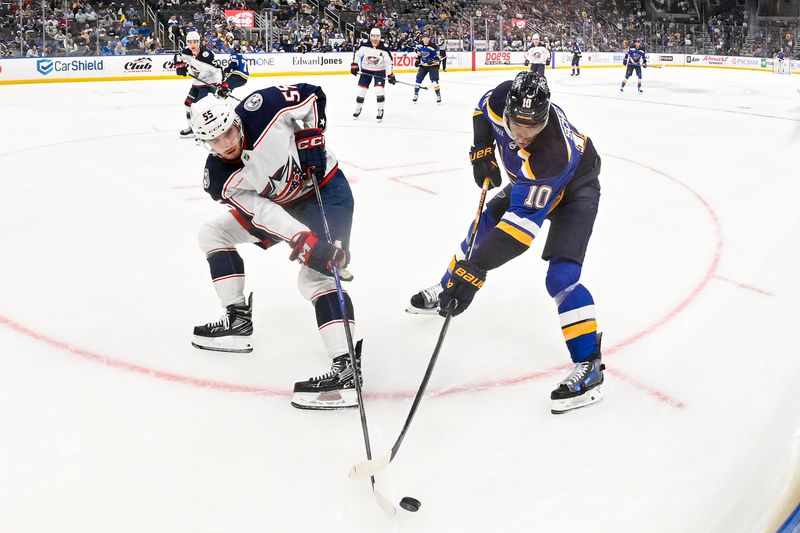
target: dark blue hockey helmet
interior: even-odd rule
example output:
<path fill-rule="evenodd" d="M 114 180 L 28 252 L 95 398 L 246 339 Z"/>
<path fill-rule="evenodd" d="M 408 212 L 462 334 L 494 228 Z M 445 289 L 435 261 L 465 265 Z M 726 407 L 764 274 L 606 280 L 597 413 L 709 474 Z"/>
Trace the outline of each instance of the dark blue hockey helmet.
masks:
<path fill-rule="evenodd" d="M 234 44 L 231 50 L 232 50 L 232 53 L 239 54 L 240 54 L 242 50 L 240 45 L 238 44 Z"/>
<path fill-rule="evenodd" d="M 546 123 L 550 107 L 550 91 L 545 77 L 538 73 L 530 71 L 523 71 L 518 74 L 513 81 L 506 98 L 504 112 L 504 117 L 508 120 L 520 124 L 533 126 Z"/>

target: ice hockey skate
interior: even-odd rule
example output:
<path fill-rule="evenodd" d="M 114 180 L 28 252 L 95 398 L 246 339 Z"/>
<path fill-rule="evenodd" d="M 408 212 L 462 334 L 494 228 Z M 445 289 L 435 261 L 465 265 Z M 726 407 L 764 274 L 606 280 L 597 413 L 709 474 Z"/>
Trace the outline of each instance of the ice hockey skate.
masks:
<path fill-rule="evenodd" d="M 410 305 L 406 308 L 406 312 L 413 314 L 426 314 L 431 315 L 438 314 L 439 310 L 439 296 L 443 289 L 441 283 L 438 283 L 433 286 L 422 290 L 412 296 L 410 300 Z"/>
<path fill-rule="evenodd" d="M 551 394 L 552 405 L 551 414 L 562 414 L 572 410 L 587 406 L 602 400 L 602 396 L 600 388 L 604 381 L 603 371 L 606 365 L 602 365 L 600 347 L 601 335 L 598 335 L 598 343 L 597 350 L 586 360 L 575 364 L 568 375 Z"/>
<path fill-rule="evenodd" d="M 326 374 L 295 383 L 291 405 L 299 409 L 320 410 L 331 410 L 358 407 L 357 393 L 355 387 L 355 377 L 349 354 L 344 354 L 334 358 L 330 369 Z M 355 348 L 355 355 L 356 365 L 361 369 L 361 353 L 362 341 L 358 341 Z"/>
<path fill-rule="evenodd" d="M 359 118 L 361 111 L 361 109 L 357 109 L 353 114 L 354 120 L 356 120 Z"/>
<path fill-rule="evenodd" d="M 383 117 L 384 115 L 384 111 L 383 109 L 379 109 L 376 117 L 377 122 L 382 122 Z"/>
<path fill-rule="evenodd" d="M 413 103 L 416 103 L 418 100 L 418 94 L 414 94 L 412 100 Z"/>
<path fill-rule="evenodd" d="M 187 127 L 179 132 L 180 139 L 181 138 L 191 138 L 195 137 L 195 135 L 192 129 Z"/>
<path fill-rule="evenodd" d="M 192 345 L 197 348 L 206 350 L 237 353 L 248 353 L 253 351 L 252 336 L 253 331 L 252 316 L 252 292 L 246 303 L 246 307 L 238 307 L 234 305 L 230 305 L 226 308 L 226 312 L 219 321 L 195 327 Z"/>
<path fill-rule="evenodd" d="M 437 104 L 441 104 L 442 99 L 440 94 L 437 94 L 436 97 L 436 102 Z"/>

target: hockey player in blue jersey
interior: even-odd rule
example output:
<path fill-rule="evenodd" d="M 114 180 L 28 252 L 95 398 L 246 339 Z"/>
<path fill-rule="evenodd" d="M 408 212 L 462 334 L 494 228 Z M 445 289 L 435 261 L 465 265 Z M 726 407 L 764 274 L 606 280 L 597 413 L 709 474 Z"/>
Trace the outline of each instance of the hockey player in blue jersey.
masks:
<path fill-rule="evenodd" d="M 580 281 L 583 262 L 597 212 L 600 194 L 599 174 L 601 161 L 592 141 L 569 122 L 563 110 L 551 102 L 546 78 L 535 72 L 520 72 L 513 81 L 505 81 L 483 96 L 473 114 L 474 145 L 470 152 L 475 181 L 481 186 L 487 177 L 494 188 L 502 185 L 502 174 L 497 159 L 501 160 L 510 183 L 490 200 L 480 217 L 473 254 L 466 260 L 467 238 L 463 241 L 440 283 L 413 295 L 407 312 L 422 314 L 453 312 L 454 316 L 465 311 L 487 278 L 487 273 L 524 253 L 531 245 L 545 220 L 550 219 L 550 227 L 541 258 L 549 262 L 545 285 L 557 308 L 563 336 L 574 366 L 567 376 L 551 394 L 552 412 L 558 414 L 599 401 L 604 369 L 592 295 Z"/>
<path fill-rule="evenodd" d="M 335 282 L 331 276 L 334 263 L 339 266 L 342 280 L 347 281 L 353 278 L 344 268 L 348 260 L 353 207 L 352 193 L 333 153 L 326 149 L 324 132 L 326 124 L 326 96 L 320 87 L 301 83 L 267 88 L 252 93 L 234 109 L 226 99 L 210 96 L 192 107 L 193 128 L 197 137 L 211 152 L 205 163 L 203 186 L 212 199 L 230 207 L 230 211 L 204 224 L 199 231 L 198 242 L 207 259 L 214 288 L 225 313 L 219 321 L 195 327 L 192 345 L 201 349 L 228 352 L 252 352 L 255 341 L 253 337 L 252 296 L 245 298 L 244 262 L 235 247 L 249 242 L 264 249 L 286 242 L 290 249 L 289 259 L 301 262 L 297 285 L 302 295 L 312 304 L 323 345 L 332 362 L 330 372 L 295 384 L 292 406 L 308 409 L 334 409 L 357 406 L 354 378 Z M 310 172 L 317 178 L 333 243 L 328 243 Z M 288 317 L 276 316 L 267 335 L 279 334 Z M 355 327 L 353 304 L 345 291 L 345 308 L 351 328 Z M 359 341 L 354 356 L 360 362 L 361 345 Z"/>
<path fill-rule="evenodd" d="M 571 64 L 572 68 L 571 76 L 580 76 L 580 61 L 582 53 L 579 43 L 575 41 L 572 46 L 572 51 L 573 55 Z"/>
<path fill-rule="evenodd" d="M 441 53 L 439 47 L 433 43 L 431 37 L 425 33 L 422 38 L 422 44 L 417 45 L 416 50 L 417 58 L 414 63 L 418 68 L 415 84 L 413 102 L 417 102 L 422 81 L 426 76 L 430 76 L 430 80 L 435 83 L 434 87 L 437 103 L 441 103 L 441 97 L 439 81 L 439 70 L 441 58 Z"/>
<path fill-rule="evenodd" d="M 645 53 L 642 49 L 640 40 L 636 39 L 633 46 L 631 46 L 624 56 L 623 61 L 623 65 L 626 66 L 626 73 L 619 92 L 623 92 L 627 81 L 633 72 L 635 71 L 638 79 L 637 84 L 638 92 L 643 94 L 642 85 L 642 67 L 647 67 L 647 62 Z"/>
<path fill-rule="evenodd" d="M 223 70 L 223 82 L 217 90 L 216 94 L 221 97 L 227 97 L 233 90 L 246 84 L 249 79 L 249 71 L 248 66 L 241 52 L 241 45 L 235 44 L 232 48 L 229 61 L 227 65 Z"/>

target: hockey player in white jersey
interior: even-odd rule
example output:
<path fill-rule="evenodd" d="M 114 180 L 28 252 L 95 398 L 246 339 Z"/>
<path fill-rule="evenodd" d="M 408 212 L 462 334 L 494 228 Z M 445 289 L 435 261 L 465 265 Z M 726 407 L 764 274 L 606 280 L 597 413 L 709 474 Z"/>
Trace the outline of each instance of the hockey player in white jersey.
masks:
<path fill-rule="evenodd" d="M 295 384 L 292 406 L 306 409 L 335 409 L 358 406 L 354 375 L 335 281 L 331 276 L 334 264 L 339 266 L 341 279 L 348 282 L 353 277 L 344 269 L 348 261 L 353 208 L 352 193 L 333 153 L 325 147 L 326 99 L 321 87 L 301 83 L 262 89 L 251 94 L 234 109 L 225 99 L 209 96 L 191 107 L 194 134 L 211 152 L 206 161 L 203 184 L 211 198 L 230 207 L 230 211 L 204 224 L 199 230 L 199 244 L 207 259 L 214 288 L 225 313 L 219 321 L 195 327 L 192 344 L 197 348 L 224 352 L 248 353 L 253 350 L 252 294 L 245 298 L 244 262 L 235 247 L 249 242 L 264 249 L 286 242 L 290 249 L 289 259 L 301 262 L 297 285 L 302 295 L 312 303 L 323 345 L 333 364 L 327 373 Z M 311 178 L 312 173 L 318 183 L 332 242 L 326 241 L 324 224 Z M 268 323 L 266 335 L 278 335 L 291 320 L 284 315 Z M 348 294 L 343 292 L 344 307 L 351 332 L 355 326 L 353 306 Z M 361 341 L 355 347 L 354 359 L 360 364 Z"/>
<path fill-rule="evenodd" d="M 201 45 L 200 34 L 196 31 L 190 31 L 186 33 L 187 48 L 183 49 L 180 54 L 175 54 L 174 63 L 177 75 L 182 76 L 192 75 L 192 86 L 184 102 L 186 113 L 187 127 L 178 133 L 183 138 L 193 137 L 190 109 L 192 105 L 214 91 L 217 85 L 222 82 L 222 70 L 214 64 L 214 53 Z"/>
<path fill-rule="evenodd" d="M 545 66 L 550 64 L 550 53 L 542 43 L 538 34 L 534 34 L 532 37 L 532 46 L 525 53 L 525 60 L 524 65 L 526 66 L 530 65 L 530 70 L 544 75 L 545 71 Z"/>
<path fill-rule="evenodd" d="M 393 60 L 392 55 L 381 40 L 381 31 L 377 28 L 372 28 L 369 40 L 363 41 L 355 51 L 351 68 L 351 72 L 354 76 L 358 76 L 358 91 L 356 100 L 357 104 L 353 116 L 356 120 L 361 113 L 370 81 L 374 82 L 377 104 L 377 121 L 382 121 L 384 114 L 385 90 L 385 82 L 396 84 L 396 79 L 393 73 Z"/>

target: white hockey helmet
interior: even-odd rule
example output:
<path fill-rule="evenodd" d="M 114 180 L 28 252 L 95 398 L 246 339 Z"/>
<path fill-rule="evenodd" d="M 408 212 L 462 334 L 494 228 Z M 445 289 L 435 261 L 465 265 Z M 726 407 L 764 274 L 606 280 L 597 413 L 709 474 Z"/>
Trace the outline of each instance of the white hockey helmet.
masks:
<path fill-rule="evenodd" d="M 226 100 L 210 95 L 191 105 L 191 115 L 192 129 L 197 139 L 206 142 L 212 141 L 221 136 L 232 126 L 241 122 L 233 107 Z"/>
<path fill-rule="evenodd" d="M 381 31 L 379 28 L 375 27 L 370 32 L 370 36 L 376 36 L 381 37 Z"/>
<path fill-rule="evenodd" d="M 186 33 L 186 40 L 187 42 L 192 41 L 200 41 L 200 36 L 199 32 L 195 31 L 190 31 Z"/>

